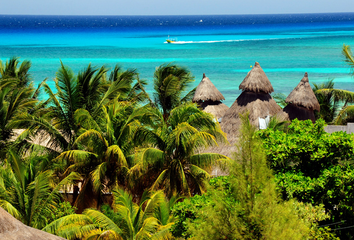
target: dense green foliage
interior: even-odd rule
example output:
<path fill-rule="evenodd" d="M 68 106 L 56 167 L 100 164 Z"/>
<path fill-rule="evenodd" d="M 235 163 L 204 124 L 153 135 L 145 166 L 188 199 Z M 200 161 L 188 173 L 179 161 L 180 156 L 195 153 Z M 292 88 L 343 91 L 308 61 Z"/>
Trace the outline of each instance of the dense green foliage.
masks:
<path fill-rule="evenodd" d="M 171 201 L 167 201 L 162 191 L 153 193 L 145 192 L 142 198 L 138 204 L 133 202 L 132 196 L 128 193 L 121 189 L 115 189 L 113 192 L 114 200 L 112 205 L 113 209 L 106 205 L 102 206 L 102 211 L 91 209 L 87 209 L 81 214 L 74 214 L 63 217 L 46 226 L 44 230 L 58 235 L 70 240 L 79 238 L 90 239 L 122 239 L 126 240 L 161 239 L 169 239 L 171 235 L 169 229 L 173 223 L 170 214 Z"/>
<path fill-rule="evenodd" d="M 27 159 L 21 159 L 13 150 L 9 150 L 7 158 L 0 170 L 0 206 L 29 226 L 41 228 L 48 224 L 48 217 L 56 214 L 55 209 L 59 207 L 61 198 L 59 191 L 61 187 L 71 183 L 75 180 L 79 180 L 79 176 L 74 172 L 60 182 L 61 183 L 52 184 L 56 180 L 53 171 L 48 168 L 48 161 L 50 160 L 40 156 L 32 156 Z"/>
<path fill-rule="evenodd" d="M 269 129 L 259 132 L 260 136 L 263 140 L 264 146 L 271 168 L 278 172 L 291 170 L 299 171 L 310 177 L 318 175 L 322 169 L 326 169 L 333 165 L 344 162 L 351 162 L 354 158 L 354 149 L 353 136 L 342 132 L 336 132 L 328 135 L 324 130 L 325 121 L 319 120 L 314 124 L 309 120 L 304 121 L 294 120 L 288 127 L 286 132 L 276 131 Z"/>
<path fill-rule="evenodd" d="M 300 201 L 316 205 L 323 204 L 326 210 L 330 215 L 331 219 L 323 222 L 323 224 L 336 223 L 340 223 L 330 227 L 339 229 L 344 226 L 350 226 L 353 222 L 353 202 L 354 192 L 353 187 L 354 173 L 354 169 L 352 165 L 354 154 L 354 146 L 353 135 L 342 132 L 336 132 L 328 135 L 324 130 L 324 120 L 319 120 L 313 124 L 310 120 L 306 121 L 302 121 L 294 120 L 289 126 L 287 132 L 275 131 L 271 129 L 260 131 L 259 134 L 263 140 L 263 144 L 265 148 L 269 164 L 275 172 L 278 190 L 281 192 L 283 199 L 290 199 L 295 198 Z M 350 230 L 336 231 L 341 236 L 348 238 Z"/>
<path fill-rule="evenodd" d="M 354 225 L 353 190 L 354 169 L 352 165 L 354 149 L 353 136 L 340 132 L 329 135 L 324 132 L 324 120 L 313 122 L 296 120 L 291 124 L 272 117 L 267 130 L 257 131 L 244 116 L 238 150 L 233 161 L 225 156 L 204 150 L 221 143 L 228 144 L 226 137 L 212 115 L 204 112 L 191 102 L 195 89 L 190 89 L 194 78 L 188 69 L 171 63 L 158 66 L 154 73 L 154 91 L 151 99 L 145 89 L 146 81 L 140 79 L 136 69 L 123 70 L 118 64 L 112 69 L 88 65 L 76 74 L 62 62 L 55 76 L 53 87 L 46 79 L 35 88 L 31 82 L 30 61 L 20 62 L 18 58 L 11 58 L 5 63 L 0 62 L 0 206 L 27 225 L 45 230 L 70 239 L 174 239 L 178 238 L 209 239 L 337 239 L 330 227 L 344 239 L 350 238 L 350 226 Z M 352 102 L 350 93 L 331 90 L 331 96 L 328 91 L 333 85 L 317 86 L 316 94 L 318 98 L 322 97 L 327 122 L 336 112 L 334 105 L 339 101 Z M 230 171 L 230 176 L 212 179 L 211 171 L 214 166 Z M 70 204 L 63 193 L 73 189 L 73 200 Z M 347 121 L 350 117 L 350 111 L 337 114 Z"/>

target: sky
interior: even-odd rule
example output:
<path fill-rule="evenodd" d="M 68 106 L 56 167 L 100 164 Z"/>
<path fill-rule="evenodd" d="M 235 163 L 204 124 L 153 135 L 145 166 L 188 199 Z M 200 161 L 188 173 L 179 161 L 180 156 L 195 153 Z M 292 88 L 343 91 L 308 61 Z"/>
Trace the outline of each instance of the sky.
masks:
<path fill-rule="evenodd" d="M 0 14 L 13 15 L 202 15 L 225 14 L 264 14 L 309 13 L 349 12 L 354 12 L 354 0 L 9 0 L 0 0 Z"/>

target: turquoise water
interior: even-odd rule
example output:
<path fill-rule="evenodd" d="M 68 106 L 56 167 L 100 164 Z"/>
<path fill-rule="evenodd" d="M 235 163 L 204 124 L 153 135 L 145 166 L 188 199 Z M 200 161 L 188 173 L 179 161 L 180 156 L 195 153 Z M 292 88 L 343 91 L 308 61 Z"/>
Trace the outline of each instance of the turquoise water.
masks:
<path fill-rule="evenodd" d="M 354 46 L 354 13 L 340 14 L 263 15 L 223 16 L 199 16 L 101 17 L 17 16 L 0 16 L 0 59 L 3 61 L 15 55 L 32 61 L 31 73 L 36 84 L 48 77 L 48 83 L 53 87 L 53 79 L 61 61 L 72 68 L 76 73 L 90 63 L 96 66 L 105 65 L 112 68 L 117 63 L 126 68 L 137 68 L 141 77 L 152 83 L 153 72 L 158 65 L 168 62 L 175 62 L 189 68 L 196 78 L 195 87 L 205 73 L 226 98 L 225 104 L 230 106 L 240 93 L 238 86 L 256 61 L 258 61 L 270 80 L 276 93 L 289 94 L 302 78 L 304 73 L 308 71 L 310 83 L 318 83 L 335 78 L 335 87 L 354 91 L 354 81 L 349 74 L 349 69 L 343 61 L 341 50 L 344 43 Z M 172 38 L 177 38 L 180 44 L 165 44 L 168 34 Z M 152 92 L 151 83 L 147 91 Z"/>

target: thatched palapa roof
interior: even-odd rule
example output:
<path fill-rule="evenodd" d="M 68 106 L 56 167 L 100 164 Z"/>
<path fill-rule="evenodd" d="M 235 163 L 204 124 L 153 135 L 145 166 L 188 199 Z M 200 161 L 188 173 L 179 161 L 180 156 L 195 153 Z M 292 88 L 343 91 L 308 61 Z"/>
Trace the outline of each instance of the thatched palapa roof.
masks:
<path fill-rule="evenodd" d="M 225 132 L 230 143 L 235 143 L 237 138 L 238 130 L 241 124 L 239 114 L 243 114 L 249 111 L 249 117 L 250 121 L 253 125 L 258 126 L 258 118 L 265 118 L 268 116 L 272 116 L 276 114 L 281 111 L 281 109 L 271 96 L 272 95 L 268 94 L 274 91 L 272 86 L 270 82 L 257 61 L 252 69 L 247 75 L 239 87 L 243 91 L 223 117 L 221 123 L 221 129 Z"/>
<path fill-rule="evenodd" d="M 306 72 L 304 76 L 300 82 L 289 95 L 286 99 L 286 102 L 289 103 L 282 111 L 287 114 L 289 120 L 297 119 L 301 120 L 305 120 L 310 119 L 315 122 L 314 110 L 320 111 L 320 106 L 318 101 L 309 83 L 308 75 Z"/>
<path fill-rule="evenodd" d="M 274 92 L 274 90 L 268 78 L 258 62 L 257 61 L 251 70 L 244 79 L 242 83 L 239 85 L 239 89 L 243 90 L 244 91 L 248 91 L 258 93 L 262 92 L 265 93 L 270 93 Z"/>
<path fill-rule="evenodd" d="M 224 96 L 221 93 L 204 73 L 203 72 L 203 77 L 196 90 L 194 96 L 192 100 L 193 102 L 197 102 L 199 106 L 203 109 L 203 111 L 213 114 L 217 119 L 222 118 L 225 113 L 229 108 L 229 107 L 222 103 L 221 100 L 225 100 Z"/>
<path fill-rule="evenodd" d="M 221 93 L 210 80 L 209 78 L 205 76 L 205 73 L 203 73 L 203 77 L 196 90 L 194 96 L 192 100 L 193 102 L 206 101 L 210 100 L 213 101 L 218 101 L 225 100 L 224 96 Z"/>
<path fill-rule="evenodd" d="M 48 233 L 31 227 L 27 226 L 15 218 L 2 208 L 0 206 L 0 239 L 13 240 L 65 240 L 65 239 Z"/>
<path fill-rule="evenodd" d="M 309 83 L 308 75 L 306 72 L 305 74 L 301 81 L 300 82 L 289 95 L 286 99 L 286 102 L 301 106 L 311 110 L 315 110 L 320 111 L 320 106 L 318 101 Z"/>

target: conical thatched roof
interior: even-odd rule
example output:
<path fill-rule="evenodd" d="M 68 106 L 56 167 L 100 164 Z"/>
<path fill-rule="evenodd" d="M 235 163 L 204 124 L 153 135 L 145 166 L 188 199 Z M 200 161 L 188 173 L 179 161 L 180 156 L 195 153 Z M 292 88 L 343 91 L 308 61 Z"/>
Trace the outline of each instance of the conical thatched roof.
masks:
<path fill-rule="evenodd" d="M 219 101 L 206 101 L 202 103 L 201 102 L 200 106 L 203 110 L 204 111 L 212 114 L 218 119 L 223 117 L 226 112 L 226 111 L 230 108 L 223 103 Z"/>
<path fill-rule="evenodd" d="M 242 93 L 236 100 L 223 117 L 220 125 L 222 129 L 227 135 L 227 137 L 230 143 L 235 143 L 237 136 L 239 127 L 240 129 L 241 121 L 239 115 L 244 113 L 249 112 L 249 117 L 250 121 L 253 125 L 258 126 L 258 117 L 262 118 L 266 118 L 268 116 L 272 116 L 276 114 L 281 111 L 280 107 L 268 93 L 256 93 L 248 91 L 243 91 Z"/>
<path fill-rule="evenodd" d="M 16 219 L 11 215 L 3 209 L 0 206 L 0 239 L 13 240 L 65 240 L 65 239 L 48 233 L 40 230 L 29 227 L 24 224 Z"/>
<path fill-rule="evenodd" d="M 209 78 L 205 76 L 205 73 L 203 73 L 203 78 L 197 87 L 194 96 L 192 100 L 193 102 L 206 101 L 210 100 L 213 101 L 218 101 L 225 100 L 224 96 L 219 91 L 210 80 Z"/>
<path fill-rule="evenodd" d="M 308 109 L 320 111 L 320 106 L 316 97 L 309 83 L 308 76 L 307 72 L 305 74 L 301 81 L 300 82 L 289 95 L 286 99 L 287 104 L 288 103 L 293 103 L 291 104 L 302 106 Z"/>
<path fill-rule="evenodd" d="M 265 73 L 262 69 L 258 62 L 257 61 L 251 70 L 244 79 L 242 83 L 239 85 L 239 89 L 241 89 L 244 91 L 248 91 L 258 93 L 262 92 L 265 93 L 272 93 L 274 90 L 268 78 Z"/>

